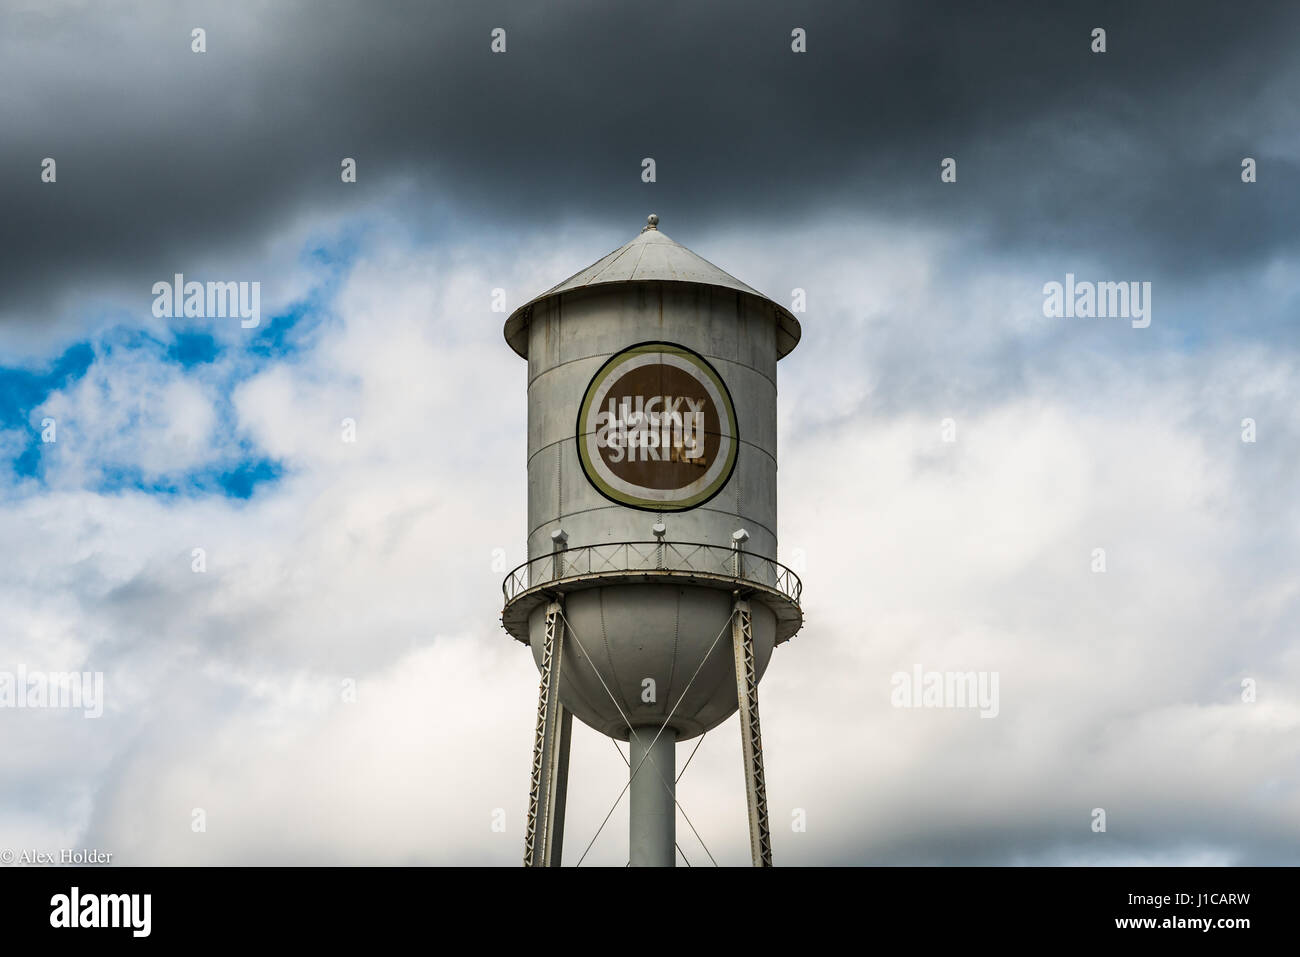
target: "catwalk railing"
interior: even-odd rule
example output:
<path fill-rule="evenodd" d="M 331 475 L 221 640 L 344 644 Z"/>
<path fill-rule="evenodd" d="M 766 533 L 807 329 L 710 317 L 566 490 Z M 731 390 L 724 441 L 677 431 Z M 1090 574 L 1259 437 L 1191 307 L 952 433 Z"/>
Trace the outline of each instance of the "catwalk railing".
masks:
<path fill-rule="evenodd" d="M 571 547 L 532 559 L 513 569 L 502 583 L 506 604 L 521 594 L 542 585 L 592 576 L 631 574 L 698 575 L 766 586 L 779 592 L 795 604 L 799 602 L 802 585 L 795 572 L 775 560 L 732 547 L 670 541 L 632 541 Z"/>

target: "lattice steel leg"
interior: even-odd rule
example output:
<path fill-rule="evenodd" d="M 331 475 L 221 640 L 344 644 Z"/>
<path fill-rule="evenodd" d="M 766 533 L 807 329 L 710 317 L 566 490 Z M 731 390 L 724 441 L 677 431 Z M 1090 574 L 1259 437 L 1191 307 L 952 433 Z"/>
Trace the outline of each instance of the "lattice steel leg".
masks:
<path fill-rule="evenodd" d="M 755 867 L 772 867 L 771 839 L 767 807 L 757 693 L 758 684 L 754 656 L 751 610 L 748 601 L 736 600 L 732 625 L 734 654 L 745 774 L 752 857 Z"/>
<path fill-rule="evenodd" d="M 552 602 L 547 608 L 533 758 L 530 781 L 529 807 L 526 826 L 524 866 L 560 866 L 562 849 L 572 717 L 559 700 L 559 688 L 563 655 L 564 626 L 559 602 Z"/>
<path fill-rule="evenodd" d="M 561 863 L 567 793 L 567 784 L 572 723 L 572 714 L 557 700 L 555 707 L 558 714 L 557 738 L 551 749 L 552 760 L 547 792 L 550 824 L 545 845 L 545 866 L 560 867 Z"/>

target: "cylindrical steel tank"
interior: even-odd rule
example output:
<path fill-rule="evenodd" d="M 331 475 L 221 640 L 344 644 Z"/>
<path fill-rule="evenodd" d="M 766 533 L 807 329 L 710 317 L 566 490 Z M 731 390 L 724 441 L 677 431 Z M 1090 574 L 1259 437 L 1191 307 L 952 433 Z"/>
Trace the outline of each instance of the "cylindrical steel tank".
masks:
<path fill-rule="evenodd" d="M 777 563 L 777 361 L 797 344 L 800 325 L 788 311 L 668 238 L 653 218 L 635 239 L 514 312 L 505 325 L 507 342 L 528 361 L 528 563 L 507 580 L 504 622 L 515 638 L 528 641 L 541 668 L 547 602 L 560 595 L 569 627 L 559 688 L 562 703 L 583 722 L 604 734 L 627 741 L 630 728 L 670 726 L 677 741 L 706 732 L 737 711 L 737 690 L 729 624 L 736 596 L 751 600 L 756 668 L 761 677 L 775 646 L 800 626 L 797 579 Z"/>

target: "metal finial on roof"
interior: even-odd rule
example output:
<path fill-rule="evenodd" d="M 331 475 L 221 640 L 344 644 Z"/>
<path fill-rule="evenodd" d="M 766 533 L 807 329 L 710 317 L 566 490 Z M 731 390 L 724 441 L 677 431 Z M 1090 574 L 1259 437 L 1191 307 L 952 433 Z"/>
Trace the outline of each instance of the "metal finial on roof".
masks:
<path fill-rule="evenodd" d="M 657 229 L 657 225 L 659 221 L 659 217 L 655 214 L 651 213 L 647 218 L 647 226 L 641 231 Z"/>

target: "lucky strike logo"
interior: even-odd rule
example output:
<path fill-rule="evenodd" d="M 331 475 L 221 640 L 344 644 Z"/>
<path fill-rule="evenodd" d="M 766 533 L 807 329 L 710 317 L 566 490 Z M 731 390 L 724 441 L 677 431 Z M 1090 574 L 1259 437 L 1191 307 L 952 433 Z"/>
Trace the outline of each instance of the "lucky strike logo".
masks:
<path fill-rule="evenodd" d="M 683 510 L 704 503 L 724 487 L 735 465 L 738 438 L 732 398 L 717 371 L 701 356 L 675 343 L 640 343 L 613 356 L 592 378 L 580 408 L 577 437 L 580 457 L 587 477 L 603 495 L 624 505 L 656 511 Z"/>

